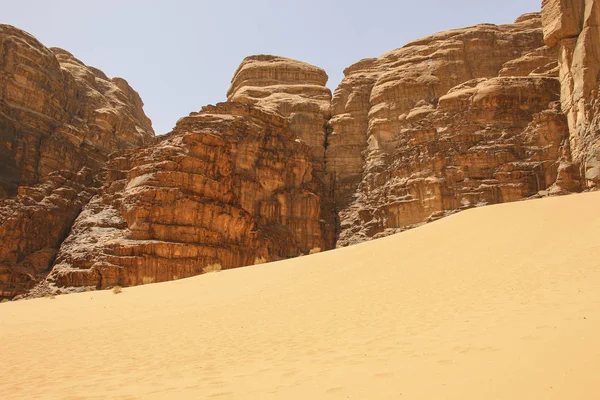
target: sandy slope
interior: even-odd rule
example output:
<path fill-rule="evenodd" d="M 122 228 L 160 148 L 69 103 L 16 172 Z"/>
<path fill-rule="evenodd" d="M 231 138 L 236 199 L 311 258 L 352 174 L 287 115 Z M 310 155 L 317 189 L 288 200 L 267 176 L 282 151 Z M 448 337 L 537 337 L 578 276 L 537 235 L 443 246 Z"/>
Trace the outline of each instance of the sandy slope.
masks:
<path fill-rule="evenodd" d="M 600 192 L 494 206 L 468 211 L 398 235 L 357 246 L 288 261 L 211 274 L 180 281 L 126 289 L 118 296 L 109 291 L 63 296 L 0 305 L 1 374 L 0 399 L 65 398 L 334 399 L 600 399 Z"/>

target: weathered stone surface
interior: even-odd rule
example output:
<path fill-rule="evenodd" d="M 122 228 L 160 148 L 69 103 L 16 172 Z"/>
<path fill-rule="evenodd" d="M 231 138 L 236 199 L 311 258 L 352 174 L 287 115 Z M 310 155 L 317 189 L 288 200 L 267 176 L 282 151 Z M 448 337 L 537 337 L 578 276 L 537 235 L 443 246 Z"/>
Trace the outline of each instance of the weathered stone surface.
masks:
<path fill-rule="evenodd" d="M 544 39 L 547 44 L 552 47 L 556 45 L 560 40 L 568 38 L 574 38 L 578 36 L 582 29 L 586 0 L 542 0 L 542 18 Z"/>
<path fill-rule="evenodd" d="M 110 79 L 99 70 L 85 65 L 64 50 L 46 48 L 32 36 L 23 31 L 8 25 L 0 25 L 0 197 L 16 195 L 18 186 L 35 184 L 54 171 L 66 169 L 75 172 L 84 167 L 96 168 L 101 166 L 110 152 L 143 144 L 154 136 L 150 120 L 145 116 L 139 95 L 121 78 Z"/>
<path fill-rule="evenodd" d="M 598 77 L 600 73 L 600 2 L 593 0 L 544 0 L 542 11 L 546 44 L 558 48 L 561 88 L 561 102 L 563 112 L 567 115 L 570 133 L 570 144 L 574 161 L 580 164 L 587 187 L 597 187 L 600 181 L 600 105 L 598 91 Z"/>
<path fill-rule="evenodd" d="M 497 75 L 501 77 L 537 75 L 538 76 L 556 77 L 559 73 L 558 60 L 557 61 L 558 54 L 556 48 L 551 48 L 544 46 L 535 49 L 518 58 L 509 61 L 503 64 L 502 68 Z"/>
<path fill-rule="evenodd" d="M 25 293 L 47 274 L 62 241 L 68 234 L 73 222 L 83 207 L 94 194 L 92 170 L 84 168 L 77 173 L 62 171 L 49 174 L 44 183 L 32 186 L 20 186 L 18 195 L 12 198 L 0 200 L 0 271 L 0 298 L 10 298 Z"/>
<path fill-rule="evenodd" d="M 345 78 L 334 94 L 332 102 L 331 134 L 328 139 L 327 167 L 340 220 L 338 247 L 398 231 L 467 207 L 522 199 L 548 189 L 556 183 L 559 157 L 564 159 L 562 187 L 554 186 L 553 190 L 558 192 L 572 186 L 569 150 L 565 150 L 566 122 L 557 108 L 548 104 L 558 100 L 559 85 L 556 75 L 555 52 L 544 46 L 539 14 L 528 14 L 518 19 L 515 24 L 498 26 L 487 24 L 440 33 L 415 41 L 375 59 L 363 60 L 345 70 Z"/>
<path fill-rule="evenodd" d="M 206 265 L 220 264 L 224 269 L 254 264 L 257 259 L 274 260 L 308 253 L 312 249 L 325 247 L 322 231 L 320 182 L 313 177 L 312 149 L 294 135 L 287 120 L 278 114 L 245 104 L 229 102 L 207 107 L 180 120 L 172 133 L 155 145 L 138 150 L 117 152 L 110 161 L 102 190 L 85 208 L 74 224 L 71 234 L 62 245 L 55 265 L 45 284 L 56 287 L 89 286 L 101 288 L 117 285 L 135 285 L 153 281 L 164 281 L 199 274 Z"/>
<path fill-rule="evenodd" d="M 600 66 L 594 33 L 597 17 L 594 2 L 583 2 L 584 12 L 569 6 L 572 2 L 544 1 L 544 27 L 539 13 L 525 14 L 509 25 L 486 24 L 434 34 L 376 58 L 362 60 L 344 70 L 345 77 L 331 97 L 325 72 L 318 67 L 282 57 L 261 55 L 245 58 L 233 77 L 227 103 L 207 107 L 180 120 L 172 133 L 139 150 L 114 152 L 101 176 L 102 188 L 82 191 L 79 209 L 94 193 L 98 193 L 82 210 L 57 254 L 54 247 L 35 244 L 20 262 L 27 265 L 9 278 L 29 289 L 38 270 L 26 264 L 56 257 L 55 265 L 45 281 L 32 294 L 138 284 L 181 278 L 202 273 L 205 266 L 219 264 L 226 269 L 305 254 L 314 249 L 348 245 L 394 233 L 470 207 L 582 190 L 582 172 L 589 185 L 600 175 L 600 157 L 596 156 L 595 126 L 599 126 L 596 78 Z M 88 83 L 89 76 L 69 54 L 53 50 L 64 71 Z M 120 88 L 132 107 L 131 119 L 144 120 L 135 92 Z M 22 194 L 19 201 L 36 208 L 45 198 Z M 68 195 L 70 191 L 52 187 L 44 192 L 55 198 Z M 99 166 L 103 161 L 105 144 L 97 148 Z"/>
<path fill-rule="evenodd" d="M 330 188 L 326 185 L 325 170 L 325 150 L 327 146 L 327 123 L 330 118 L 331 92 L 325 85 L 329 78 L 323 69 L 306 63 L 283 57 L 268 55 L 253 55 L 245 58 L 235 73 L 230 87 L 227 93 L 228 101 L 249 104 L 266 111 L 279 113 L 288 120 L 292 134 L 312 148 L 313 174 L 321 184 L 320 192 L 326 193 Z M 332 246 L 335 239 L 334 213 L 331 192 L 320 199 L 324 224 L 324 233 L 327 248 Z"/>
<path fill-rule="evenodd" d="M 318 173 L 323 171 L 326 135 L 325 131 L 327 122 L 330 117 L 331 91 L 325 86 L 328 77 L 324 70 L 306 63 L 287 58 L 267 55 L 258 55 L 245 58 L 234 75 L 231 86 L 227 93 L 228 101 L 240 102 L 254 105 L 263 109 L 277 112 L 289 120 L 290 127 L 293 133 L 311 147 L 315 160 L 315 168 Z"/>
<path fill-rule="evenodd" d="M 64 50 L 45 47 L 31 35 L 9 25 L 0 25 L 0 238 L 0 298 L 9 297 L 23 293 L 36 283 L 47 272 L 62 241 L 68 233 L 75 218 L 93 194 L 94 172 L 103 166 L 110 153 L 118 149 L 132 148 L 148 142 L 155 136 L 150 121 L 145 115 L 139 95 L 121 78 L 109 78 L 97 69 L 85 65 Z"/>
<path fill-rule="evenodd" d="M 402 119 L 402 123 L 383 151 L 374 140 L 370 140 L 367 152 L 364 176 L 359 186 L 358 199 L 341 214 L 341 230 L 338 247 L 394 233 L 415 225 L 436 219 L 453 212 L 475 206 L 520 200 L 550 189 L 556 182 L 563 146 L 568 146 L 568 131 L 565 118 L 560 112 L 556 96 L 560 84 L 555 78 L 504 77 L 473 80 L 453 89 L 440 98 L 437 107 L 426 104 L 414 109 Z"/>
<path fill-rule="evenodd" d="M 367 145 L 367 133 L 369 124 L 370 94 L 378 76 L 374 69 L 375 59 L 365 59 L 344 70 L 345 77 L 335 91 L 332 101 L 332 117 L 329 123 L 331 132 L 328 137 L 328 145 L 326 153 L 328 177 L 335 206 L 339 210 L 343 209 L 351 203 L 355 197 L 358 184 L 362 177 L 364 162 L 363 153 Z"/>

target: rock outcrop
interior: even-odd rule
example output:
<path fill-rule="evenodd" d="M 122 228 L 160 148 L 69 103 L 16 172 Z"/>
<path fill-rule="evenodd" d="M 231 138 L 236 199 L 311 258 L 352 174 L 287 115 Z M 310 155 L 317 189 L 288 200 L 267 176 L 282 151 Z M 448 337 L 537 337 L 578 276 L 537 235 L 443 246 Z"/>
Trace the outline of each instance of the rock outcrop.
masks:
<path fill-rule="evenodd" d="M 267 55 L 257 55 L 245 58 L 235 73 L 230 87 L 227 93 L 228 101 L 250 104 L 263 109 L 277 112 L 288 119 L 292 133 L 311 147 L 315 161 L 315 171 L 319 173 L 324 171 L 326 131 L 327 122 L 330 118 L 331 91 L 326 87 L 328 77 L 324 70 L 306 63 L 282 57 Z"/>
<path fill-rule="evenodd" d="M 236 71 L 227 94 L 228 101 L 247 104 L 271 112 L 275 112 L 287 119 L 292 133 L 311 148 L 313 161 L 313 173 L 322 186 L 318 191 L 326 194 L 321 198 L 322 218 L 326 248 L 332 248 L 335 240 L 335 216 L 331 188 L 327 185 L 325 151 L 327 147 L 327 125 L 330 118 L 331 92 L 326 86 L 328 77 L 324 70 L 310 64 L 283 57 L 268 55 L 253 55 L 245 58 Z"/>
<path fill-rule="evenodd" d="M 395 233 L 470 207 L 580 191 L 584 182 L 592 188 L 600 178 L 598 93 L 596 80 L 600 70 L 597 2 L 589 0 L 545 0 L 542 13 L 525 14 L 509 25 L 486 24 L 434 34 L 372 59 L 364 59 L 345 69 L 345 77 L 332 96 L 323 69 L 283 57 L 260 55 L 245 58 L 236 72 L 227 95 L 228 101 L 182 118 L 171 133 L 151 142 L 152 132 L 138 95 L 122 80 L 109 78 L 60 49 L 46 49 L 34 39 L 9 27 L 2 27 L 0 130 L 0 155 L 6 154 L 0 172 L 0 206 L 0 234 L 10 239 L 0 246 L 0 287 L 7 298 L 30 290 L 32 295 L 171 280 L 199 274 L 217 265 L 225 269 L 296 256 L 320 249 L 344 246 Z M 52 270 L 41 284 L 32 288 L 52 263 Z M 42 226 L 39 236 L 32 233 L 36 226 Z"/>
<path fill-rule="evenodd" d="M 142 110 L 143 104 L 138 94 L 121 78 L 109 78 L 99 70 L 85 65 L 68 52 L 57 48 L 47 48 L 28 33 L 8 25 L 0 25 L 0 236 L 3 240 L 0 246 L 0 298 L 14 296 L 32 286 L 50 267 L 60 244 L 70 230 L 72 222 L 93 193 L 94 172 L 103 167 L 110 153 L 118 149 L 131 148 L 147 143 L 154 137 L 151 123 Z"/>
<path fill-rule="evenodd" d="M 230 102 L 207 107 L 178 121 L 176 128 L 158 143 L 140 150 L 118 152 L 111 158 L 100 194 L 87 205 L 76 221 L 70 235 L 63 244 L 46 284 L 55 287 L 89 286 L 97 288 L 170 280 L 200 274 L 206 266 L 218 264 L 224 269 L 295 256 L 325 247 L 321 218 L 321 184 L 313 175 L 312 149 L 294 135 L 288 120 L 279 114 L 246 104 Z"/>
<path fill-rule="evenodd" d="M 345 78 L 335 92 L 332 102 L 331 134 L 328 139 L 327 167 L 339 215 L 340 227 L 337 245 L 342 246 L 393 233 L 468 207 L 523 199 L 547 190 L 562 191 L 577 188 L 572 173 L 566 121 L 556 104 L 560 87 L 557 77 L 556 53 L 544 45 L 539 13 L 519 17 L 515 24 L 498 26 L 487 24 L 440 33 L 413 42 L 378 58 L 363 60 L 345 70 Z"/>
<path fill-rule="evenodd" d="M 573 158 L 580 166 L 587 187 L 597 187 L 600 182 L 600 97 L 598 93 L 598 82 L 600 70 L 600 2 L 593 0 L 544 0 L 542 6 L 542 16 L 544 28 L 544 38 L 548 46 L 557 49 L 560 71 L 562 111 L 567 115 L 570 134 L 570 142 Z"/>
<path fill-rule="evenodd" d="M 41 278 L 45 277 L 63 240 L 69 232 L 73 222 L 83 207 L 95 193 L 93 171 L 85 167 L 77 173 L 66 171 L 52 172 L 43 183 L 31 186 L 20 186 L 18 196 L 0 201 L 0 271 L 0 298 L 11 298 L 28 292 Z"/>
<path fill-rule="evenodd" d="M 154 135 L 150 120 L 145 116 L 139 95 L 121 78 L 110 78 L 95 68 L 87 66 L 64 50 L 56 48 L 49 49 L 25 32 L 8 25 L 0 25 L 0 163 L 0 194 L 4 197 L 16 194 L 18 186 L 36 184 L 50 173 L 59 170 L 68 170 L 76 172 L 83 167 L 97 168 L 102 166 L 111 151 L 138 146 L 148 142 Z"/>

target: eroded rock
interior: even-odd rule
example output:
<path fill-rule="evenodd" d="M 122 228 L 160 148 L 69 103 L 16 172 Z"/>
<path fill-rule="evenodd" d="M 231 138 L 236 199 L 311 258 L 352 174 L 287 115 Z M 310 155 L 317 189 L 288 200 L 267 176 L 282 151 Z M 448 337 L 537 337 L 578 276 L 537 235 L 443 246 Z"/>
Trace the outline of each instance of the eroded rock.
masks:
<path fill-rule="evenodd" d="M 234 75 L 231 86 L 227 93 L 228 101 L 240 102 L 254 105 L 263 109 L 277 112 L 288 119 L 292 133 L 311 147 L 315 161 L 316 172 L 322 172 L 324 168 L 326 125 L 330 117 L 331 91 L 325 86 L 328 78 L 324 70 L 306 63 L 287 58 L 267 55 L 257 55 L 245 58 Z"/>
<path fill-rule="evenodd" d="M 596 153 L 597 91 L 595 78 L 598 71 L 595 2 L 544 1 L 543 22 L 539 13 L 525 14 L 509 25 L 486 24 L 443 32 L 411 42 L 378 58 L 362 60 L 345 69 L 345 77 L 332 96 L 325 86 L 328 77 L 321 68 L 287 58 L 265 55 L 246 57 L 234 75 L 226 103 L 206 107 L 180 120 L 173 132 L 137 150 L 121 150 L 110 156 L 107 166 L 94 183 L 83 183 L 78 196 L 70 198 L 73 176 L 59 185 L 46 188 L 43 195 L 21 192 L 19 201 L 34 210 L 49 199 L 73 198 L 80 208 L 57 207 L 73 217 L 82 209 L 59 251 L 27 236 L 23 243 L 31 248 L 15 263 L 10 280 L 30 289 L 40 268 L 31 266 L 55 260 L 51 274 L 33 293 L 135 285 L 181 278 L 202 273 L 205 267 L 219 265 L 224 269 L 291 257 L 313 251 L 357 243 L 407 229 L 467 208 L 582 190 L 582 178 L 591 186 L 600 178 L 600 156 Z M 126 148 L 148 141 L 125 135 L 110 141 L 101 135 L 107 128 L 145 131 L 139 98 L 123 81 L 109 79 L 60 50 L 51 51 L 64 73 L 72 77 L 80 92 L 92 97 L 98 92 L 109 99 L 92 106 L 92 114 L 70 109 L 85 126 L 92 126 L 103 139 L 94 144 L 82 138 L 84 156 L 94 168 L 105 164 L 107 149 Z M 61 163 L 40 157 L 39 166 L 22 173 L 16 160 L 8 162 L 4 182 L 42 179 Z M 123 124 L 115 123 L 106 108 L 114 107 L 110 93 L 101 90 L 110 80 L 122 94 L 117 97 L 127 106 Z M 78 132 L 66 138 L 75 143 L 91 131 L 74 128 Z M 77 170 L 79 163 L 68 161 L 66 169 Z M 0 280 L 9 276 L 0 268 Z"/>
<path fill-rule="evenodd" d="M 10 297 L 28 290 L 47 272 L 62 241 L 68 233 L 75 218 L 87 201 L 92 197 L 95 172 L 103 167 L 110 153 L 119 149 L 135 147 L 151 141 L 154 136 L 150 120 L 145 116 L 139 95 L 121 78 L 109 78 L 99 70 L 84 64 L 66 51 L 56 48 L 49 49 L 25 32 L 8 25 L 0 25 L 0 238 L 0 298 Z"/>
<path fill-rule="evenodd" d="M 35 184 L 54 171 L 66 169 L 75 172 L 84 167 L 96 168 L 102 166 L 109 153 L 118 149 L 139 146 L 149 141 L 154 135 L 150 120 L 145 116 L 139 95 L 121 78 L 110 79 L 99 70 L 85 65 L 64 50 L 56 48 L 48 49 L 32 36 L 23 31 L 8 25 L 0 25 L 0 151 L 2 167 L 0 171 L 0 189 L 4 197 L 16 194 L 17 186 Z"/>
<path fill-rule="evenodd" d="M 365 59 L 346 69 L 344 79 L 335 92 L 332 102 L 331 134 L 328 140 L 327 166 L 340 222 L 338 247 L 393 233 L 471 206 L 519 200 L 546 191 L 562 192 L 575 186 L 568 149 L 566 121 L 555 104 L 560 88 L 557 78 L 556 52 L 544 46 L 540 14 L 526 14 L 510 25 L 485 24 L 440 33 L 415 41 L 375 59 Z M 559 187 L 555 185 L 561 159 L 564 163 Z"/>
<path fill-rule="evenodd" d="M 46 276 L 60 246 L 70 230 L 73 222 L 83 207 L 95 193 L 93 171 L 88 168 L 84 168 L 77 173 L 63 171 L 51 173 L 42 184 L 30 186 L 20 186 L 18 195 L 12 198 L 0 200 L 0 272 L 0 298 L 10 298 L 27 293 L 38 281 Z"/>
<path fill-rule="evenodd" d="M 47 283 L 56 287 L 87 286 L 102 288 L 114 285 L 131 285 L 182 278 L 202 273 L 205 266 L 217 264 L 226 269 L 306 254 L 315 248 L 325 248 L 321 218 L 321 184 L 314 178 L 311 148 L 293 134 L 288 120 L 279 114 L 245 104 L 229 102 L 207 107 L 180 120 L 172 133 L 155 145 L 134 151 L 123 151 L 111 157 L 102 191 L 85 208 L 74 224 L 71 234 L 64 242 Z"/>
<path fill-rule="evenodd" d="M 542 10 L 545 40 L 548 45 L 558 49 L 561 87 L 561 99 L 562 109 L 568 119 L 573 160 L 580 165 L 587 187 L 597 187 L 600 182 L 600 100 L 598 93 L 598 77 L 600 73 L 600 2 L 593 0 L 544 0 Z"/>

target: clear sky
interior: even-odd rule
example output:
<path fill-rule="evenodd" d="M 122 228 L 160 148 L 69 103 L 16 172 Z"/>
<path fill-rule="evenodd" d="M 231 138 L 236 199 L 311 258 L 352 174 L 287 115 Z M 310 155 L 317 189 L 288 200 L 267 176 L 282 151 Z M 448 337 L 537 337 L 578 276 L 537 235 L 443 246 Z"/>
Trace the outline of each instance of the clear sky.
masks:
<path fill-rule="evenodd" d="M 145 112 L 152 120 L 157 134 L 168 133 L 179 118 L 208 104 L 224 101 L 233 74 L 244 56 L 254 54 L 275 54 L 309 62 L 326 70 L 330 78 L 328 85 L 333 90 L 343 77 L 343 69 L 362 58 L 375 57 L 415 39 L 440 31 L 482 23 L 510 23 L 521 14 L 540 10 L 541 0 L 301 0 L 297 1 L 281 0 L 161 0 L 0 0 L 0 23 L 7 23 L 28 31 L 49 47 L 60 47 L 69 51 L 85 63 L 103 70 L 107 75 L 123 77 L 139 92 L 145 104 Z"/>

